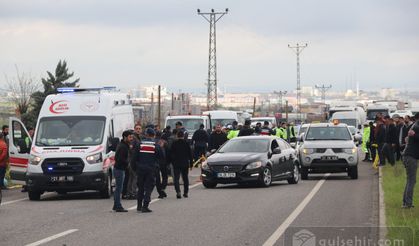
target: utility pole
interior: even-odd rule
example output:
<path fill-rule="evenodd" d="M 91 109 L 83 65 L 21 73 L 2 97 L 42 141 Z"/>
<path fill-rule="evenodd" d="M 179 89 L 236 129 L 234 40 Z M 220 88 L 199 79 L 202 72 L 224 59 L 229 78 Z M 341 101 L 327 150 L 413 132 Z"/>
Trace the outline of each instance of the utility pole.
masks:
<path fill-rule="evenodd" d="M 201 12 L 199 8 L 197 11 L 198 15 L 200 15 L 210 23 L 209 42 L 209 57 L 208 70 L 207 93 L 207 106 L 208 110 L 215 109 L 217 102 L 217 73 L 216 50 L 216 22 L 221 19 L 224 15 L 228 13 L 228 8 L 223 12 L 215 12 L 214 9 L 211 9 L 211 12 Z"/>
<path fill-rule="evenodd" d="M 253 108 L 252 118 L 253 117 L 255 117 L 256 105 L 256 97 L 254 97 Z"/>
<path fill-rule="evenodd" d="M 297 42 L 296 46 L 292 46 L 288 45 L 289 48 L 293 50 L 296 54 L 297 60 L 297 120 L 300 121 L 301 121 L 301 92 L 300 73 L 300 55 L 303 50 L 303 49 L 307 47 L 307 43 L 304 45 L 299 45 Z"/>
<path fill-rule="evenodd" d="M 324 84 L 320 86 L 316 85 L 315 84 L 315 88 L 321 90 L 321 99 L 323 104 L 325 104 L 326 91 L 330 89 L 332 86 L 333 85 L 325 86 Z"/>
<path fill-rule="evenodd" d="M 279 97 L 279 112 L 282 112 L 282 106 L 283 96 L 287 94 L 287 91 L 274 91 L 274 94 L 277 94 Z"/>

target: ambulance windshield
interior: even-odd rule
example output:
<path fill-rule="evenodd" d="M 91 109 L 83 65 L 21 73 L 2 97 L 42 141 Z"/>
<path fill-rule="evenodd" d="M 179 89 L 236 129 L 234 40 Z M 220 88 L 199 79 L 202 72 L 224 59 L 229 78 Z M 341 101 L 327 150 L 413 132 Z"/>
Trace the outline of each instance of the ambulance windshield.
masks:
<path fill-rule="evenodd" d="M 98 145 L 102 143 L 104 132 L 106 119 L 105 117 L 83 116 L 67 116 L 63 117 L 49 117 L 40 119 L 35 145 L 38 146 L 85 146 Z"/>

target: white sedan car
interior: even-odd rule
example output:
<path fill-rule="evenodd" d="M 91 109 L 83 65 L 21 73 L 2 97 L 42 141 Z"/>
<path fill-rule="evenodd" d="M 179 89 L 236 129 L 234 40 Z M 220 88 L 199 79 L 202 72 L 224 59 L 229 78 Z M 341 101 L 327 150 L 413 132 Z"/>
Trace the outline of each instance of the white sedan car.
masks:
<path fill-rule="evenodd" d="M 357 148 L 354 142 L 354 138 L 350 132 L 346 124 L 320 123 L 316 124 L 310 124 L 305 134 L 301 137 L 300 141 L 302 142 L 299 147 L 299 155 L 301 166 L 301 179 L 307 179 L 309 173 L 330 173 L 347 172 L 348 176 L 354 179 L 358 179 L 358 153 Z"/>

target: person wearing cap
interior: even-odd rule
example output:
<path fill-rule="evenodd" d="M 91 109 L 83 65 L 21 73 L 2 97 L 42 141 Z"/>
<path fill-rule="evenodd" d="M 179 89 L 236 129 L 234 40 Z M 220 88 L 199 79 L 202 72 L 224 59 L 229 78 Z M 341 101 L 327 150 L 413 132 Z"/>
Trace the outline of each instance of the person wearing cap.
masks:
<path fill-rule="evenodd" d="M 418 164 L 419 156 L 419 113 L 416 113 L 414 117 L 416 121 L 410 128 L 407 134 L 406 140 L 406 145 L 405 149 L 403 153 L 403 162 L 406 169 L 406 177 L 407 177 L 405 189 L 403 197 L 403 208 L 412 208 L 414 207 L 413 203 L 413 199 L 414 189 L 416 182 Z"/>
<path fill-rule="evenodd" d="M 371 157 L 371 155 L 369 151 L 369 147 L 367 147 L 371 144 L 369 143 L 370 139 L 370 130 L 371 130 L 368 123 L 365 123 L 362 137 L 362 144 L 361 148 L 364 153 L 365 153 L 365 157 L 363 161 L 367 161 L 372 160 Z"/>
<path fill-rule="evenodd" d="M 115 163 L 113 173 L 115 179 L 115 183 L 114 202 L 113 210 L 116 212 L 126 212 L 128 211 L 122 207 L 121 202 L 121 194 L 124 182 L 125 172 L 128 168 L 129 162 L 130 145 L 133 140 L 133 131 L 125 130 L 122 135 L 122 141 L 118 145 L 115 154 Z"/>
<path fill-rule="evenodd" d="M 268 136 L 274 135 L 274 133 L 270 127 L 269 129 L 269 123 L 268 121 L 264 121 L 263 127 L 261 129 L 261 135 Z"/>
<path fill-rule="evenodd" d="M 204 124 L 200 124 L 200 126 L 198 130 L 194 132 L 193 136 L 192 137 L 192 141 L 194 148 L 194 160 L 196 161 L 202 157 L 204 155 L 205 155 L 208 145 L 209 140 L 209 136 L 207 132 L 204 128 L 205 128 Z"/>
<path fill-rule="evenodd" d="M 238 124 L 239 125 L 237 121 L 233 121 L 232 125 L 232 129 L 229 132 L 227 136 L 227 139 L 230 140 L 238 136 L 239 132 L 240 132 L 239 128 Z"/>
<path fill-rule="evenodd" d="M 295 130 L 294 123 L 292 122 L 288 124 L 289 138 L 290 142 L 296 142 L 296 132 Z"/>
<path fill-rule="evenodd" d="M 133 166 L 137 174 L 137 183 L 138 187 L 137 200 L 137 211 L 145 213 L 152 212 L 149 208 L 149 206 L 151 199 L 151 194 L 154 188 L 155 184 L 155 178 L 156 170 L 159 164 L 159 159 L 164 157 L 162 153 L 161 148 L 155 141 L 155 131 L 151 128 L 147 128 L 145 132 L 146 136 L 141 142 L 135 145 L 133 153 L 132 160 L 135 164 Z"/>
<path fill-rule="evenodd" d="M 285 140 L 287 140 L 287 133 L 286 126 L 286 122 L 282 122 L 280 126 L 276 129 L 275 134 L 276 136 L 281 138 Z"/>
<path fill-rule="evenodd" d="M 182 131 L 184 134 L 184 139 L 187 140 L 188 140 L 188 134 L 187 130 L 183 127 L 183 125 L 181 121 L 177 121 L 179 122 L 176 122 L 175 126 L 176 126 L 177 131 Z"/>
<path fill-rule="evenodd" d="M 246 120 L 244 125 L 240 131 L 238 135 L 238 137 L 245 136 L 250 136 L 254 134 L 255 132 L 253 128 L 252 130 L 251 126 L 250 128 L 251 122 L 250 120 Z"/>

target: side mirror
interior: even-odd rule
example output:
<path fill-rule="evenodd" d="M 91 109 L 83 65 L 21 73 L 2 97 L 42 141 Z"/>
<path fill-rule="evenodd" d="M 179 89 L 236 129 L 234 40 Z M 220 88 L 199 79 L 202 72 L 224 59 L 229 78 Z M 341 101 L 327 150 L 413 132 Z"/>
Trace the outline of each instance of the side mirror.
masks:
<path fill-rule="evenodd" d="M 362 139 L 361 135 L 357 134 L 354 135 L 354 140 L 358 142 L 362 140 Z"/>
<path fill-rule="evenodd" d="M 116 149 L 119 143 L 119 138 L 110 138 L 109 145 L 109 150 L 112 151 L 116 151 Z"/>
<path fill-rule="evenodd" d="M 295 149 L 296 145 L 296 142 L 292 142 L 291 141 L 290 146 Z"/>
<path fill-rule="evenodd" d="M 213 149 L 209 152 L 212 154 L 214 154 L 217 150 L 218 149 Z"/>
<path fill-rule="evenodd" d="M 273 154 L 281 154 L 281 149 L 278 147 L 274 149 L 272 153 Z"/>
<path fill-rule="evenodd" d="M 301 135 L 297 137 L 297 141 L 300 142 L 304 142 L 304 134 L 301 134 Z"/>
<path fill-rule="evenodd" d="M 360 125 L 358 125 L 358 129 L 361 130 L 362 128 L 362 126 Z"/>

